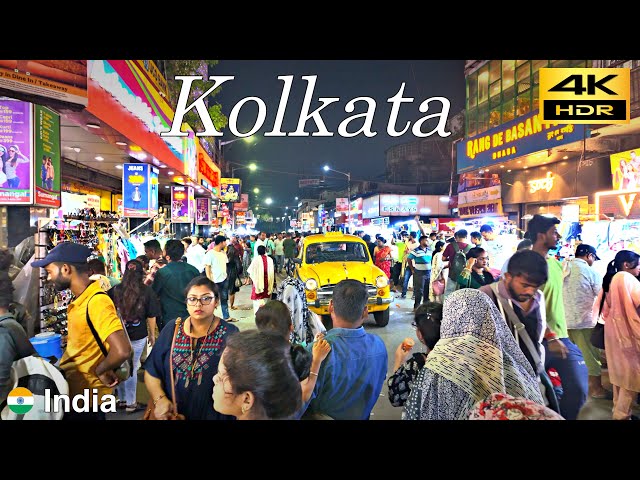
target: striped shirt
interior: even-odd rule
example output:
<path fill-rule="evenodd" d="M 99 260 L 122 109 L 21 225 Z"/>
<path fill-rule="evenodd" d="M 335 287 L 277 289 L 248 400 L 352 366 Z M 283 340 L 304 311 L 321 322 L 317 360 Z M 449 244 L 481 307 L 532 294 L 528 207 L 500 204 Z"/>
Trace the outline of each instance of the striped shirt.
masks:
<path fill-rule="evenodd" d="M 415 269 L 421 271 L 431 270 L 432 253 L 427 248 L 423 248 L 419 246 L 409 253 L 408 258 L 409 260 L 413 260 Z"/>

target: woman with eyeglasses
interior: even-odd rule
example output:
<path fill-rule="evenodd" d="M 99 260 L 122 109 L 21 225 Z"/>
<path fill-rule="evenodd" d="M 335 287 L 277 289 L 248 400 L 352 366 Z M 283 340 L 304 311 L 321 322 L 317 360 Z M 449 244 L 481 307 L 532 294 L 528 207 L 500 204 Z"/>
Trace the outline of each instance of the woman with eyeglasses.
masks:
<path fill-rule="evenodd" d="M 387 382 L 389 393 L 389 400 L 394 407 L 403 407 L 409 396 L 413 382 L 424 365 L 428 355 L 440 338 L 440 326 L 442 319 L 443 304 L 434 302 L 428 302 L 419 306 L 415 313 L 414 321 L 412 323 L 419 341 L 426 346 L 426 352 L 411 353 L 412 345 L 408 345 L 403 341 L 396 350 L 395 355 L 394 372 L 389 378 Z"/>
<path fill-rule="evenodd" d="M 145 365 L 145 384 L 155 409 L 154 413 L 157 419 L 170 419 L 177 413 L 185 416 L 187 420 L 207 420 L 232 419 L 234 417 L 218 413 L 214 408 L 211 393 L 213 389 L 213 377 L 218 373 L 218 366 L 229 335 L 238 332 L 238 328 L 213 314 L 219 302 L 219 294 L 216 284 L 203 275 L 192 280 L 185 289 L 188 318 L 169 322 L 162 331 Z M 172 397 L 172 376 L 174 381 L 176 399 Z"/>

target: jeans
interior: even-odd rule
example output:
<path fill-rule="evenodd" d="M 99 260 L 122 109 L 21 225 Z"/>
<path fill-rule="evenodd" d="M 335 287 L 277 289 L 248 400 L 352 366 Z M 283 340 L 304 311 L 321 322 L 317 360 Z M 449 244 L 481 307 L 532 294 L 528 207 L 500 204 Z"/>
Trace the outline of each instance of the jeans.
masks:
<path fill-rule="evenodd" d="M 133 362 L 133 375 L 125 381 L 118 384 L 116 388 L 118 399 L 126 401 L 127 406 L 135 406 L 137 402 L 137 387 L 138 379 L 137 373 L 140 366 L 140 359 L 147 342 L 147 336 L 142 339 L 136 340 L 132 340 L 131 343 L 134 355 Z"/>
<path fill-rule="evenodd" d="M 222 315 L 224 321 L 230 318 L 228 305 L 229 283 L 229 278 L 227 277 L 224 281 L 216 284 L 218 288 L 220 296 Z"/>
<path fill-rule="evenodd" d="M 410 268 L 406 267 L 405 270 L 403 282 L 402 295 L 402 297 L 405 297 L 407 293 L 409 281 L 412 274 Z"/>
<path fill-rule="evenodd" d="M 458 288 L 458 285 L 456 281 L 452 279 L 447 277 L 446 282 L 445 291 L 443 297 L 443 301 L 452 293 Z"/>
<path fill-rule="evenodd" d="M 414 309 L 419 307 L 424 296 L 425 301 L 428 301 L 428 295 L 431 270 L 414 270 L 413 277 L 413 290 L 415 298 L 414 303 Z"/>
<path fill-rule="evenodd" d="M 401 262 L 396 262 L 393 266 L 391 270 L 391 281 L 396 289 L 399 284 L 399 278 L 401 271 L 402 266 Z"/>
<path fill-rule="evenodd" d="M 20 178 L 18 177 L 12 177 L 14 178 L 7 179 L 7 181 L 9 188 L 18 188 L 20 183 Z"/>
<path fill-rule="evenodd" d="M 588 370 L 581 351 L 569 338 L 562 338 L 561 340 L 568 349 L 567 358 L 565 359 L 550 352 L 547 346 L 547 341 L 543 339 L 543 344 L 546 350 L 545 369 L 555 368 L 560 376 L 563 389 L 563 394 L 560 400 L 560 412 L 563 417 L 568 420 L 576 420 L 579 412 L 587 399 L 588 389 Z"/>
<path fill-rule="evenodd" d="M 275 271 L 278 272 L 284 269 L 284 255 L 276 255 L 276 260 Z"/>

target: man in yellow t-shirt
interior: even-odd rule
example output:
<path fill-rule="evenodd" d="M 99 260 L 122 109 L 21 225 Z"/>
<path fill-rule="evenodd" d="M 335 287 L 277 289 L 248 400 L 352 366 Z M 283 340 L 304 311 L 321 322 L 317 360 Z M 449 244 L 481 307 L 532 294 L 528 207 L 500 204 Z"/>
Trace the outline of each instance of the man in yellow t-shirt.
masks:
<path fill-rule="evenodd" d="M 97 393 L 98 403 L 101 403 L 102 396 L 111 393 L 118 380 L 113 370 L 120 366 L 130 355 L 131 345 L 124 331 L 112 300 L 106 295 L 99 294 L 102 290 L 99 283 L 90 281 L 87 259 L 92 253 L 90 249 L 82 245 L 64 241 L 50 251 L 44 259 L 33 262 L 32 267 L 42 267 L 48 272 L 47 280 L 53 283 L 58 292 L 69 288 L 76 298 L 69 306 L 67 312 L 68 335 L 66 349 L 61 360 L 60 365 L 69 384 L 69 396 L 72 401 L 74 396 L 83 394 L 85 389 L 89 390 L 89 402 L 92 403 L 93 394 Z M 88 413 L 66 413 L 64 419 L 96 420 L 106 418 L 103 412 L 93 412 L 93 404 Z M 87 310 L 90 319 L 97 333 L 108 352 L 105 359 L 87 323 Z"/>

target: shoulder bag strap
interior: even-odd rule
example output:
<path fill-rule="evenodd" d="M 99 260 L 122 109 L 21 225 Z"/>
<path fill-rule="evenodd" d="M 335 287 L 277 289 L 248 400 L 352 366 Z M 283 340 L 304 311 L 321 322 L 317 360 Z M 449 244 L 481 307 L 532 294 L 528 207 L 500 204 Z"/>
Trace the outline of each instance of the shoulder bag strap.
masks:
<path fill-rule="evenodd" d="M 531 355 L 536 366 L 538 374 L 545 370 L 544 369 L 540 357 L 524 325 L 520 320 L 514 310 L 512 302 L 499 295 L 497 283 L 492 283 L 491 287 L 496 297 L 500 311 L 503 316 L 514 328 L 514 334 L 517 342 L 518 340 L 518 336 L 521 336 Z"/>
<path fill-rule="evenodd" d="M 98 292 L 88 299 L 87 303 L 86 314 L 86 320 L 93 335 L 99 347 L 105 358 L 107 357 L 108 353 L 96 330 L 91 321 L 89 313 L 89 303 L 91 299 L 98 295 L 106 295 L 106 293 L 102 291 Z"/>
<path fill-rule="evenodd" d="M 173 354 L 175 346 L 177 336 L 182 322 L 182 318 L 177 318 L 176 321 L 173 337 L 170 352 L 170 374 L 171 388 L 172 398 L 174 405 L 174 409 L 177 416 L 178 413 L 178 405 L 175 393 L 175 382 L 173 364 Z"/>

